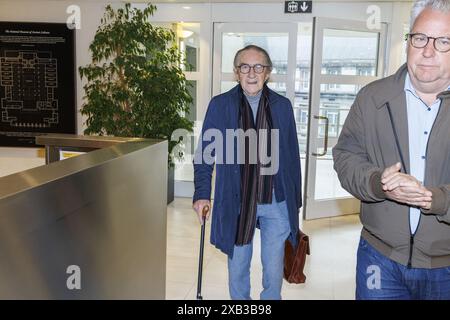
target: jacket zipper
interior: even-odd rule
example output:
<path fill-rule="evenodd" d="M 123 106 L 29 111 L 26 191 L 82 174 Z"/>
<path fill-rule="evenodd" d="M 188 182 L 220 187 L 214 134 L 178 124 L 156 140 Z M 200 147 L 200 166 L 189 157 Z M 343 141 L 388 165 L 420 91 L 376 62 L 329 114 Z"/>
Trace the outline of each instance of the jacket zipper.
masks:
<path fill-rule="evenodd" d="M 429 141 L 434 128 L 436 123 L 438 119 L 439 114 L 441 110 L 441 108 L 439 108 L 438 112 L 429 133 L 425 154 L 425 160 L 426 160 L 424 168 L 424 180 L 423 184 L 425 185 L 426 173 L 428 158 L 428 151 Z M 413 251 L 414 239 L 416 233 L 419 228 L 422 216 L 422 214 L 420 214 L 418 224 L 414 233 L 415 234 L 411 234 L 410 243 L 410 251 L 408 263 L 408 269 L 411 269 L 412 265 L 411 264 Z M 410 225 L 410 229 L 411 231 L 411 227 Z"/>
<path fill-rule="evenodd" d="M 413 268 L 412 267 L 412 258 L 414 242 L 414 234 L 411 234 L 410 239 L 410 246 L 409 257 L 407 267 L 409 269 Z"/>
<path fill-rule="evenodd" d="M 414 243 L 414 239 L 420 224 L 422 216 L 422 214 L 419 215 L 419 220 L 415 231 L 413 232 L 415 233 L 411 233 L 411 217 L 408 211 L 408 216 L 410 235 L 410 245 L 409 256 L 407 266 L 408 270 L 412 268 L 412 259 Z"/>
<path fill-rule="evenodd" d="M 413 234 L 412 232 L 411 234 L 411 224 L 409 212 L 408 211 L 408 216 L 410 235 L 410 245 L 409 256 L 407 266 L 408 270 L 412 268 L 412 259 L 414 244 L 414 238 L 416 233 L 419 228 L 422 216 L 422 215 L 419 216 L 419 220 L 416 229 Z M 401 161 L 404 166 L 402 153 L 399 144 L 396 130 L 393 121 L 389 103 L 388 102 L 386 103 L 388 110 L 390 119 L 397 145 L 398 150 L 400 154 Z M 439 108 L 438 112 L 432 126 L 431 130 L 430 130 L 425 153 L 425 159 L 427 160 L 428 152 L 429 140 L 430 138 L 436 122 L 438 118 L 441 108 Z M 426 175 L 427 161 L 425 163 L 424 172 L 424 177 L 426 177 Z M 404 165 L 405 171 L 406 174 L 406 168 Z M 424 180 L 424 185 L 425 183 L 425 178 Z"/>
<path fill-rule="evenodd" d="M 414 238 L 416 233 L 419 228 L 421 220 L 421 215 L 419 216 L 419 220 L 415 231 L 411 234 L 411 224 L 409 212 L 408 213 L 408 217 L 410 236 L 410 244 L 408 261 L 407 266 L 408 270 L 412 268 L 412 257 L 414 245 Z M 405 173 L 407 173 L 402 152 L 399 143 L 398 137 L 395 126 L 393 120 L 390 106 L 388 101 L 386 104 L 388 111 L 397 147 L 400 157 Z M 429 141 L 436 122 L 438 118 L 441 108 L 439 108 L 438 112 L 434 121 L 431 129 L 429 133 L 425 154 L 425 159 L 427 160 Z M 427 161 L 425 161 L 424 177 L 426 173 Z M 424 183 L 425 185 L 425 180 Z"/>

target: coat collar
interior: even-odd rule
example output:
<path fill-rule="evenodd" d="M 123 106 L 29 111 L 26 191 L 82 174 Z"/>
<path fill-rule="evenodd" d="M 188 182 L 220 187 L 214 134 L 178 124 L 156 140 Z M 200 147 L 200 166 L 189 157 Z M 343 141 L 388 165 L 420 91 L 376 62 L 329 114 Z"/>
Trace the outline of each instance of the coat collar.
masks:
<path fill-rule="evenodd" d="M 401 66 L 399 70 L 393 75 L 387 78 L 380 80 L 384 82 L 380 88 L 377 93 L 372 96 L 373 99 L 377 108 L 378 109 L 382 108 L 386 103 L 391 103 L 391 101 L 399 99 L 399 96 L 404 96 L 404 90 L 405 82 L 407 71 L 407 67 L 406 63 Z"/>
<path fill-rule="evenodd" d="M 239 98 L 239 84 L 224 94 L 228 95 L 229 99 L 227 106 L 232 109 L 228 114 L 231 118 L 232 123 L 234 128 L 238 128 L 238 121 L 240 101 Z M 278 113 L 280 112 L 277 112 L 278 108 L 274 108 L 275 105 L 279 100 L 281 96 L 269 88 L 269 104 L 272 112 L 272 116 L 274 128 L 280 128 L 279 124 Z"/>
<path fill-rule="evenodd" d="M 386 110 L 388 105 L 392 116 L 392 120 L 399 143 L 400 152 L 404 159 L 406 168 L 402 168 L 405 172 L 409 172 L 410 167 L 409 154 L 408 120 L 407 115 L 406 97 L 404 89 L 407 72 L 407 67 L 405 63 L 394 75 L 377 81 L 378 85 L 369 89 L 374 89 L 370 94 L 370 98 L 374 101 L 375 107 L 379 110 Z"/>
<path fill-rule="evenodd" d="M 239 101 L 239 84 L 234 87 L 228 92 L 231 96 L 231 98 L 235 101 Z M 280 96 L 275 92 L 269 88 L 269 104 L 272 106 L 278 100 Z"/>
<path fill-rule="evenodd" d="M 436 96 L 440 99 L 450 99 L 450 89 L 445 91 L 444 91 L 437 95 L 439 96 Z"/>
<path fill-rule="evenodd" d="M 387 103 L 399 99 L 399 96 L 404 96 L 405 81 L 408 70 L 407 65 L 406 63 L 402 65 L 396 73 L 388 78 L 382 79 L 383 83 L 383 86 L 380 86 L 380 88 L 372 97 L 375 103 L 375 106 L 379 109 L 383 107 Z M 450 98 L 450 90 L 446 90 L 438 94 L 436 98 L 445 99 Z"/>
<path fill-rule="evenodd" d="M 407 72 L 407 66 L 405 63 L 394 75 L 382 80 L 382 84 L 372 95 L 372 99 L 374 100 L 376 108 L 380 110 L 388 105 L 392 113 L 392 120 L 395 126 L 399 142 L 400 151 L 403 155 L 406 168 L 404 168 L 407 173 L 410 169 L 409 148 L 409 142 L 407 108 L 407 103 L 404 89 Z M 450 91 L 448 90 L 439 94 L 437 98 L 445 99 L 450 98 Z M 439 119 L 435 121 L 438 123 Z"/>

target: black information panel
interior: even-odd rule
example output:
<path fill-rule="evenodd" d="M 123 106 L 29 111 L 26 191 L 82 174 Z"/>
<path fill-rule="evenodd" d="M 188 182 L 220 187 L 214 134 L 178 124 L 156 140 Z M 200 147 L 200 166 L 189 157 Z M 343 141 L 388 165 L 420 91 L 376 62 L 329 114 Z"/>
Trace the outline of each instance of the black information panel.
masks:
<path fill-rule="evenodd" d="M 75 64 L 75 32 L 64 23 L 42 23 L 0 22 L 0 146 L 22 146 L 35 147 L 34 136 L 46 133 L 76 133 Z"/>

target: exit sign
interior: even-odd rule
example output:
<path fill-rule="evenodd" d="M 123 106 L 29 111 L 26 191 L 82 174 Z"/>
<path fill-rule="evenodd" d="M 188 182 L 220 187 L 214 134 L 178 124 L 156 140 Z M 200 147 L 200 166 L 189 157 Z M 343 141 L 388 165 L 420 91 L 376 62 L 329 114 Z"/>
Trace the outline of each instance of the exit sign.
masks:
<path fill-rule="evenodd" d="M 312 1 L 285 1 L 285 13 L 312 13 Z"/>

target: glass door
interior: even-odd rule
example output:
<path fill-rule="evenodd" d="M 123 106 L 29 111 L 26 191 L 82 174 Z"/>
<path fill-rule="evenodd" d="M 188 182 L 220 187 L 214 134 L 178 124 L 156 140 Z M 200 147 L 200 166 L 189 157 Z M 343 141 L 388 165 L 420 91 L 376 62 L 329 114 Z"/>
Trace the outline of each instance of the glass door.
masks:
<path fill-rule="evenodd" d="M 253 44 L 264 48 L 270 56 L 273 63 L 273 69 L 269 80 L 268 87 L 280 94 L 286 96 L 294 106 L 295 77 L 297 41 L 297 30 L 298 28 L 296 23 L 214 23 L 213 80 L 213 96 L 227 91 L 237 85 L 233 71 L 233 62 L 235 54 L 238 50 L 249 44 Z M 215 187 L 215 174 L 213 178 L 212 186 Z"/>
<path fill-rule="evenodd" d="M 303 212 L 304 219 L 311 219 L 355 213 L 359 213 L 359 201 L 353 197 L 342 188 L 333 167 L 332 150 L 336 143 L 350 108 L 359 90 L 367 84 L 384 76 L 385 65 L 384 60 L 386 37 L 386 25 L 382 25 L 381 29 L 368 29 L 365 22 L 353 21 L 325 18 L 314 18 L 313 25 L 312 65 L 308 123 L 308 136 L 306 170 L 306 183 Z"/>
<path fill-rule="evenodd" d="M 293 23 L 214 23 L 214 30 L 213 82 L 213 96 L 227 91 L 237 84 L 234 77 L 233 70 L 233 61 L 235 53 L 240 49 L 249 44 L 255 44 L 265 49 L 269 54 L 273 63 L 273 69 L 268 85 L 273 90 L 289 98 L 293 104 L 294 100 L 294 84 L 296 60 L 297 32 L 297 24 Z"/>

